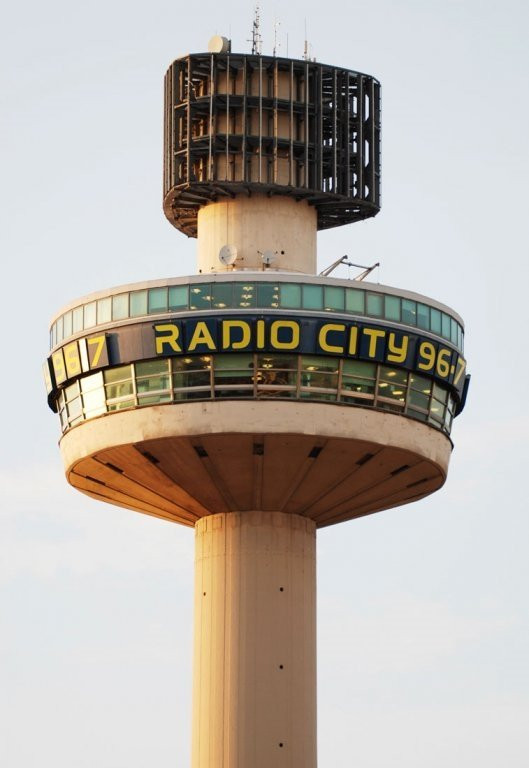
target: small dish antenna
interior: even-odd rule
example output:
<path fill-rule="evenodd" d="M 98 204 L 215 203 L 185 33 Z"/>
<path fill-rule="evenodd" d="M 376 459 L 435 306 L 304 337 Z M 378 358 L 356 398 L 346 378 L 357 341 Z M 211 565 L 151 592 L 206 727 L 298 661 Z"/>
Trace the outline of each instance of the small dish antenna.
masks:
<path fill-rule="evenodd" d="M 231 42 L 228 38 L 218 35 L 214 35 L 210 40 L 208 44 L 208 52 L 213 53 L 229 53 L 231 50 Z"/>
<path fill-rule="evenodd" d="M 277 255 L 275 251 L 269 250 L 265 250 L 261 255 L 262 261 L 265 266 L 271 266 L 277 259 Z"/>
<path fill-rule="evenodd" d="M 222 246 L 219 252 L 218 257 L 220 262 L 225 266 L 230 266 L 234 264 L 237 258 L 237 248 L 233 245 L 227 244 Z"/>

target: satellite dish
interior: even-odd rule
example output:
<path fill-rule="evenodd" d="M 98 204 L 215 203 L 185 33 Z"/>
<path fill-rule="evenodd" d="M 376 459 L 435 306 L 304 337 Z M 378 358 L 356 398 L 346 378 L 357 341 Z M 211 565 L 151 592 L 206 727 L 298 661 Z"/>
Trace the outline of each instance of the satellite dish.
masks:
<path fill-rule="evenodd" d="M 231 44 L 229 40 L 223 36 L 215 35 L 210 40 L 208 44 L 208 51 L 211 53 L 226 53 L 230 52 Z"/>
<path fill-rule="evenodd" d="M 237 250 L 236 246 L 227 244 L 222 246 L 219 252 L 218 257 L 220 262 L 225 266 L 229 266 L 234 264 L 237 258 Z"/>
<path fill-rule="evenodd" d="M 270 266 L 277 260 L 277 256 L 275 252 L 271 250 L 265 250 L 262 254 L 262 261 L 265 266 Z"/>

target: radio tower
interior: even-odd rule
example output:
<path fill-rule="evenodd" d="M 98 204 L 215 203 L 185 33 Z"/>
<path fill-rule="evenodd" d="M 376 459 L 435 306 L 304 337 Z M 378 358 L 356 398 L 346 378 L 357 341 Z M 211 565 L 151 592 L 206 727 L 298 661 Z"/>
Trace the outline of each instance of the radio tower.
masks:
<path fill-rule="evenodd" d="M 185 55 L 172 63 L 165 77 L 164 212 L 173 227 L 197 240 L 198 274 L 106 289 L 68 304 L 51 321 L 51 352 L 45 366 L 49 405 L 61 418 L 60 448 L 68 482 L 94 498 L 195 528 L 196 536 L 195 619 L 192 768 L 316 768 L 316 530 L 418 500 L 439 489 L 446 479 L 451 451 L 452 420 L 463 409 L 468 381 L 463 353 L 463 322 L 456 312 L 434 300 L 399 288 L 316 275 L 316 231 L 359 221 L 378 214 L 380 202 L 380 84 L 369 75 L 312 61 L 261 56 L 258 6 L 253 26 L 252 54 L 231 53 L 227 39 L 214 37 L 208 53 Z"/>

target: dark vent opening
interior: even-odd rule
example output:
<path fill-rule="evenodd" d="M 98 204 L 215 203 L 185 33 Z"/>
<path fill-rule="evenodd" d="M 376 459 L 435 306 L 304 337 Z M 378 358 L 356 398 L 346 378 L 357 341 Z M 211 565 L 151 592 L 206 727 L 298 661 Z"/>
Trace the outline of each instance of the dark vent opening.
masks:
<path fill-rule="evenodd" d="M 323 449 L 323 447 L 319 446 L 314 446 L 308 455 L 308 458 L 316 459 L 319 455 Z"/>
<path fill-rule="evenodd" d="M 98 484 L 105 486 L 106 484 L 102 481 L 98 479 L 88 475 L 87 477 L 86 475 L 86 479 Z"/>
<path fill-rule="evenodd" d="M 395 476 L 405 471 L 410 468 L 409 465 L 402 465 L 396 469 L 391 472 L 391 476 Z"/>
<path fill-rule="evenodd" d="M 425 483 L 428 482 L 429 478 L 426 477 L 419 480 L 409 484 L 405 487 L 409 488 L 412 488 Z"/>
<path fill-rule="evenodd" d="M 372 459 L 375 455 L 371 453 L 367 453 L 355 462 L 357 466 L 362 466 Z"/>
<path fill-rule="evenodd" d="M 144 451 L 146 452 L 142 452 L 142 454 L 147 460 L 153 464 L 159 464 L 159 459 L 158 459 L 148 451 Z"/>
<path fill-rule="evenodd" d="M 264 445 L 259 443 L 254 443 L 253 446 L 253 455 L 260 456 L 264 455 Z"/>
<path fill-rule="evenodd" d="M 110 462 L 106 462 L 106 466 L 110 468 L 114 471 L 120 474 L 124 474 L 124 470 Z"/>
<path fill-rule="evenodd" d="M 202 458 L 208 457 L 208 454 L 204 447 L 200 445 L 198 445 L 193 447 L 199 457 Z"/>

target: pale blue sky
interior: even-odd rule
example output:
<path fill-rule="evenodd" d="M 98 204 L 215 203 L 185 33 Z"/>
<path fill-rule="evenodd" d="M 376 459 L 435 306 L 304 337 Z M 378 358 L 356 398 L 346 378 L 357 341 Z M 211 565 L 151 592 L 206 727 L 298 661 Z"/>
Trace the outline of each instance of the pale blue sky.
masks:
<path fill-rule="evenodd" d="M 345 253 L 360 263 L 382 262 L 379 281 L 425 294 L 454 307 L 467 322 L 466 350 L 473 378 L 467 408 L 452 430 L 455 446 L 448 483 L 431 499 L 321 531 L 318 546 L 319 765 L 337 768 L 498 768 L 525 768 L 529 763 L 529 664 L 527 448 L 528 409 L 520 395 L 528 374 L 526 347 L 528 276 L 527 202 L 529 111 L 527 100 L 529 6 L 521 0 L 419 0 L 320 3 L 295 1 L 279 12 L 279 3 L 262 2 L 263 53 L 272 51 L 274 16 L 280 20 L 281 54 L 302 56 L 305 18 L 314 55 L 321 61 L 374 74 L 383 85 L 383 210 L 376 219 L 319 235 L 320 269 Z M 193 531 L 87 499 L 65 485 L 58 449 L 59 420 L 47 409 L 41 375 L 50 315 L 76 296 L 117 284 L 194 272 L 194 245 L 165 222 L 161 209 L 163 75 L 173 57 L 205 49 L 212 33 L 231 35 L 235 51 L 248 51 L 253 6 L 236 3 L 100 2 L 31 1 L 8 8 L 1 30 L 1 250 L 4 269 L 2 399 L 4 407 L 1 473 L 0 551 L 0 764 L 6 768 L 188 768 L 190 739 Z"/>

